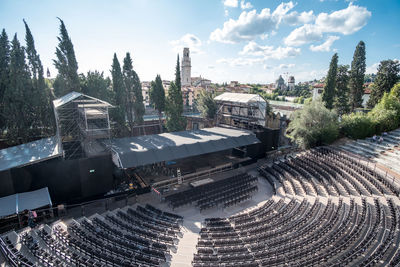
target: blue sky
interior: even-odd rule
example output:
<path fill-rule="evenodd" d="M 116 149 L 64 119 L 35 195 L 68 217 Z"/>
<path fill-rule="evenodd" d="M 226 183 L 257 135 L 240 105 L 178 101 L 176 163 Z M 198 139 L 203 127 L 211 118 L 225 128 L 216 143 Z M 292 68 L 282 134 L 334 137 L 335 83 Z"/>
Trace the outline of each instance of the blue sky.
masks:
<path fill-rule="evenodd" d="M 10 38 L 16 33 L 23 43 L 25 34 L 22 18 L 27 21 L 34 36 L 37 49 L 45 67 L 49 67 L 53 77 L 57 74 L 52 62 L 59 32 L 58 16 L 63 19 L 74 45 L 80 72 L 92 70 L 104 71 L 105 75 L 109 76 L 113 53 L 116 52 L 121 63 L 126 52 L 131 52 L 135 69 L 142 80 L 151 80 L 159 73 L 163 79 L 173 79 L 177 51 L 188 45 L 191 49 L 192 67 L 192 76 L 201 75 L 215 82 L 234 81 L 264 83 L 272 82 L 280 75 L 294 75 L 298 81 L 320 78 L 326 74 L 331 56 L 337 51 L 339 58 L 339 64 L 350 64 L 355 47 L 361 39 L 366 43 L 367 61 L 367 72 L 373 72 L 382 59 L 400 59 L 400 0 L 371 0 L 367 1 L 323 0 L 283 1 L 265 0 L 190 0 L 78 1 L 62 1 L 0 0 L 0 28 L 5 28 Z"/>

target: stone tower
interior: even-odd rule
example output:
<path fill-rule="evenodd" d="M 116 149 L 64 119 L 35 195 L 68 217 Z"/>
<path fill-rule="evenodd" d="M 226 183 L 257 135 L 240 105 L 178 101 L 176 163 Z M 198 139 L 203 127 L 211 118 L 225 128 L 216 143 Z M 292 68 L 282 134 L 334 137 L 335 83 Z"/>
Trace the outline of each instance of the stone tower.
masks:
<path fill-rule="evenodd" d="M 181 66 L 181 82 L 182 86 L 190 86 L 191 84 L 191 60 L 189 54 L 189 48 L 184 48 L 183 50 L 183 54 Z"/>

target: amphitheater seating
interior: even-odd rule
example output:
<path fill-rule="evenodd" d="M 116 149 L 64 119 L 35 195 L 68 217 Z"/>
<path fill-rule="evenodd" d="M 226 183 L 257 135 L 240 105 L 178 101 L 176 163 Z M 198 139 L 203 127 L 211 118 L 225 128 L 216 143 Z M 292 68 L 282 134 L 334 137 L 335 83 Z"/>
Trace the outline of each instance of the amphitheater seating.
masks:
<path fill-rule="evenodd" d="M 321 148 L 310 150 L 298 156 L 289 158 L 275 163 L 271 165 L 265 165 L 259 168 L 260 174 L 272 183 L 276 182 L 281 185 L 282 191 L 285 194 L 304 196 L 308 195 L 313 196 L 347 196 L 371 196 L 394 195 L 399 195 L 400 191 L 381 175 L 373 171 L 373 169 L 358 162 L 345 152 L 328 147 L 321 147 Z"/>
<path fill-rule="evenodd" d="M 170 250 L 176 248 L 183 217 L 172 213 L 162 211 L 150 205 L 144 207 L 139 206 L 135 209 L 128 207 L 107 212 L 102 215 L 95 214 L 89 218 L 84 217 L 63 222 L 59 221 L 51 225 L 41 225 L 35 229 L 27 228 L 18 233 L 12 232 L 3 235 L 0 240 L 1 247 L 3 252 L 14 266 L 150 266 L 159 266 L 167 262 L 170 257 Z"/>
<path fill-rule="evenodd" d="M 351 199 L 348 204 L 339 199 L 336 204 L 330 200 L 326 203 L 317 198 L 313 203 L 305 199 L 300 201 L 293 199 L 285 201 L 270 201 L 250 214 L 246 213 L 228 218 L 211 218 L 205 220 L 204 226 L 201 230 L 196 253 L 192 262 L 193 266 L 317 266 L 368 266 L 382 261 L 391 264 L 398 262 L 398 247 L 392 246 L 392 242 L 399 239 L 398 231 L 399 227 L 399 212 L 389 199 L 387 208 L 376 198 L 373 203 L 369 203 L 363 198 L 360 204 Z"/>
<path fill-rule="evenodd" d="M 170 203 L 171 208 L 174 209 L 186 205 L 193 205 L 197 207 L 202 211 L 211 208 L 219 206 L 225 208 L 250 199 L 252 194 L 257 191 L 257 178 L 245 173 L 245 174 L 236 175 L 197 187 L 167 196 L 165 200 Z"/>
<path fill-rule="evenodd" d="M 390 168 L 400 172 L 400 167 L 398 163 L 400 159 L 400 128 L 391 132 L 387 133 L 387 135 L 383 136 L 383 142 L 374 141 L 371 137 L 361 140 L 352 141 L 340 146 L 341 149 L 355 153 L 371 159 L 376 162 L 385 165 Z"/>
<path fill-rule="evenodd" d="M 255 210 L 226 218 L 210 218 L 206 219 L 200 233 L 196 252 L 192 262 L 192 266 L 370 266 L 375 265 L 394 266 L 400 263 L 400 218 L 399 208 L 392 199 L 397 199 L 399 192 L 390 182 L 370 168 L 360 163 L 343 151 L 328 147 L 320 147 L 286 159 L 282 159 L 260 167 L 259 172 L 271 186 L 277 188 L 277 197 L 269 200 Z"/>

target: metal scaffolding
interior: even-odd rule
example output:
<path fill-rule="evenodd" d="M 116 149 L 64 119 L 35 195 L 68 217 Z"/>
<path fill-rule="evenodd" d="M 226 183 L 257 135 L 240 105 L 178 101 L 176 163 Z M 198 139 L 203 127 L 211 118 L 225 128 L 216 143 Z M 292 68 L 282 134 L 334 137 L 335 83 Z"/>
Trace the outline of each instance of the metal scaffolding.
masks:
<path fill-rule="evenodd" d="M 64 96 L 53 101 L 54 112 L 55 114 L 58 140 L 63 149 L 63 155 L 65 159 L 71 159 L 84 157 L 95 153 L 104 149 L 97 140 L 100 139 L 110 139 L 110 125 L 108 109 L 113 106 L 108 103 L 99 99 L 75 92 L 72 92 Z"/>
<path fill-rule="evenodd" d="M 217 126 L 223 125 L 227 125 L 245 129 L 252 130 L 259 128 L 260 126 L 264 127 L 266 119 L 266 102 L 263 98 L 258 95 L 254 94 L 226 93 L 224 93 L 214 98 L 218 106 L 217 115 Z"/>

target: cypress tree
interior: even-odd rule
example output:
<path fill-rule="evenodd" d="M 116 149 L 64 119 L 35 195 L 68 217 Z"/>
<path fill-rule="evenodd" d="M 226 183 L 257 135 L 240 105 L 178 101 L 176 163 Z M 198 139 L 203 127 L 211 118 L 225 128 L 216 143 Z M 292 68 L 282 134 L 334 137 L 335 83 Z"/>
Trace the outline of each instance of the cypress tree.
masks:
<path fill-rule="evenodd" d="M 23 48 L 17 38 L 16 33 L 10 46 L 12 47 L 10 56 L 9 77 L 9 84 L 4 93 L 4 117 L 6 118 L 7 132 L 7 137 L 9 140 L 9 144 L 17 144 L 21 141 L 23 143 L 27 142 L 29 138 L 29 131 L 31 128 L 31 120 L 32 116 L 28 98 L 30 97 L 31 83 L 29 73 L 29 69 L 25 62 L 25 53 Z"/>
<path fill-rule="evenodd" d="M 45 81 L 44 76 L 44 70 L 39 56 L 35 48 L 34 40 L 31 32 L 25 20 L 23 20 L 25 26 L 26 32 L 26 51 L 29 67 L 32 86 L 31 96 L 26 100 L 30 103 L 33 115 L 32 118 L 33 127 L 37 134 L 43 135 L 44 134 L 48 134 L 52 132 L 53 124 L 53 113 L 51 108 L 50 97 L 50 90 Z"/>
<path fill-rule="evenodd" d="M 145 112 L 145 107 L 143 101 L 142 87 L 141 84 L 140 79 L 135 70 L 132 70 L 134 85 L 133 89 L 134 97 L 134 110 L 135 120 L 134 120 L 136 125 L 142 125 L 143 123 L 143 116 Z"/>
<path fill-rule="evenodd" d="M 366 60 L 365 43 L 362 41 L 360 41 L 357 46 L 354 53 L 353 58 L 351 65 L 349 84 L 350 90 L 350 96 L 349 94 L 351 110 L 353 110 L 362 106 L 362 97 L 364 93 L 363 82 L 364 84 L 364 78 L 366 67 Z"/>
<path fill-rule="evenodd" d="M 339 115 L 341 115 L 345 114 L 349 112 L 349 89 L 348 85 L 349 81 L 349 70 L 348 72 L 349 66 L 347 65 L 340 65 L 338 68 L 336 80 L 336 92 L 335 107 Z"/>
<path fill-rule="evenodd" d="M 175 74 L 175 84 L 177 88 L 181 91 L 181 74 L 180 69 L 179 54 L 177 56 L 177 60 Z"/>
<path fill-rule="evenodd" d="M 385 92 L 390 92 L 391 88 L 400 80 L 399 73 L 400 69 L 400 65 L 399 61 L 395 60 L 385 60 L 380 62 L 378 69 L 377 75 L 373 85 L 368 103 L 367 103 L 369 108 L 373 108 L 381 99 Z"/>
<path fill-rule="evenodd" d="M 331 109 L 333 108 L 333 105 L 335 96 L 336 78 L 337 72 L 338 56 L 336 52 L 332 57 L 327 77 L 322 96 L 322 99 L 325 104 L 326 108 Z"/>
<path fill-rule="evenodd" d="M 186 126 L 186 119 L 182 116 L 183 110 L 183 104 L 181 91 L 178 88 L 174 82 L 171 82 L 168 92 L 166 107 L 166 127 L 169 132 L 173 132 L 185 130 Z"/>
<path fill-rule="evenodd" d="M 78 73 L 77 74 L 78 67 L 72 42 L 68 34 L 67 30 L 63 21 L 59 17 L 60 23 L 60 36 L 56 38 L 58 38 L 59 43 L 56 49 L 56 55 L 57 59 L 53 60 L 55 66 L 58 71 L 58 74 L 54 83 L 54 88 L 56 96 L 61 96 L 73 91 L 80 92 L 80 83 Z"/>
<path fill-rule="evenodd" d="M 181 87 L 181 77 L 180 72 L 179 55 L 178 53 L 175 74 L 175 83 L 171 83 L 168 93 L 167 101 L 166 106 L 166 113 L 167 117 L 166 126 L 169 132 L 180 131 L 185 130 L 186 126 L 186 119 L 182 116 L 183 112 L 183 101 Z"/>
<path fill-rule="evenodd" d="M 113 120 L 117 123 L 117 135 L 120 136 L 125 132 L 126 125 L 125 121 L 126 113 L 126 107 L 127 95 L 125 90 L 123 77 L 119 61 L 117 57 L 116 53 L 114 53 L 113 62 L 111 68 L 112 84 L 112 88 L 114 99 L 112 102 L 115 106 L 115 108 L 111 110 L 111 116 Z"/>
<path fill-rule="evenodd" d="M 157 75 L 154 81 L 151 82 L 150 97 L 151 102 L 153 103 L 154 107 L 158 112 L 159 118 L 160 134 L 162 131 L 162 113 L 165 109 L 165 93 L 164 89 L 160 75 Z"/>
<path fill-rule="evenodd" d="M 125 89 L 127 93 L 127 103 L 126 107 L 129 126 L 132 134 L 133 134 L 135 124 L 136 125 L 141 125 L 143 122 L 143 117 L 145 110 L 142 93 L 140 80 L 137 74 L 133 69 L 131 56 L 128 51 L 124 59 L 123 72 L 123 77 Z"/>
<path fill-rule="evenodd" d="M 0 38 L 0 134 L 1 136 L 2 132 L 6 127 L 5 123 L 6 123 L 4 115 L 4 93 L 9 84 L 9 75 L 10 53 L 10 46 L 7 34 L 6 33 L 5 29 L 3 29 Z"/>
<path fill-rule="evenodd" d="M 127 52 L 123 62 L 123 80 L 127 98 L 126 99 L 126 110 L 128 122 L 131 133 L 132 134 L 133 134 L 134 126 L 134 107 L 133 109 L 134 103 L 134 77 L 133 73 L 132 60 L 129 52 Z"/>

